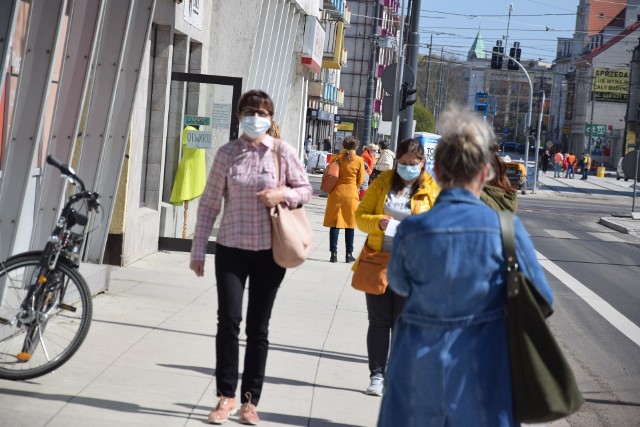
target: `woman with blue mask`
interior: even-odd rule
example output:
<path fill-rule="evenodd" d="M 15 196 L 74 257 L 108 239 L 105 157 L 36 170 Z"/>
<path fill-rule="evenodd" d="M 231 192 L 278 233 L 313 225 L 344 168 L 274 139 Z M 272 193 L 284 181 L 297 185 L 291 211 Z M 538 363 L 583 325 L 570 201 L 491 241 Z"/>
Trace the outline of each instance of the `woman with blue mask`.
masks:
<path fill-rule="evenodd" d="M 377 251 L 391 252 L 396 227 L 406 217 L 428 211 L 434 205 L 440 189 L 431 176 L 424 169 L 426 161 L 423 145 L 417 139 L 406 139 L 399 144 L 396 154 L 396 163 L 394 168 L 384 171 L 371 183 L 356 212 L 356 222 L 359 229 L 369 234 L 365 244 L 372 250 Z M 370 376 L 370 383 L 365 392 L 370 395 L 381 396 L 383 387 L 392 330 L 394 324 L 403 307 L 404 299 L 388 288 L 380 295 L 365 293 L 369 324 L 367 335 L 367 345 Z M 353 270 L 359 265 L 356 260 Z"/>
<path fill-rule="evenodd" d="M 217 298 L 216 365 L 215 369 L 217 404 L 208 417 L 208 423 L 222 424 L 240 408 L 239 422 L 243 424 L 256 425 L 260 420 L 256 409 L 263 387 L 268 349 L 268 326 L 276 295 L 286 271 L 274 262 L 272 250 L 271 223 L 269 209 L 281 203 L 294 208 L 308 201 L 312 193 L 306 172 L 298 159 L 297 152 L 291 145 L 268 134 L 274 116 L 274 103 L 264 91 L 252 90 L 242 95 L 237 105 L 237 115 L 243 132 L 240 137 L 223 145 L 217 150 L 207 183 L 199 204 L 191 252 L 190 268 L 200 277 L 204 274 L 206 250 L 213 225 L 218 215 L 222 216 L 216 239 L 215 269 Z M 243 318 L 243 294 L 248 281 L 248 299 L 246 321 L 246 347 L 239 398 L 236 396 L 239 367 L 239 342 L 240 324 Z M 277 155 L 282 168 L 276 168 Z"/>

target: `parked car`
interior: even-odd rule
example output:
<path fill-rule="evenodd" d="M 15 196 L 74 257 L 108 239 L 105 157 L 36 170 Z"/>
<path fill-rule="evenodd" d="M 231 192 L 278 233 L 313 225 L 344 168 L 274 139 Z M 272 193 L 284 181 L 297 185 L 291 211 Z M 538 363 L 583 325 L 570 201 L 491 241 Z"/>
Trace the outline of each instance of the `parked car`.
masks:
<path fill-rule="evenodd" d="M 519 144 L 515 142 L 503 142 L 500 146 L 501 151 L 506 152 L 512 152 L 516 151 L 517 147 Z"/>
<path fill-rule="evenodd" d="M 617 164 L 616 175 L 616 179 L 619 180 L 620 180 L 621 176 L 626 181 L 628 181 L 629 178 L 625 175 L 622 169 L 622 162 L 624 158 L 625 157 L 621 157 L 618 162 Z"/>

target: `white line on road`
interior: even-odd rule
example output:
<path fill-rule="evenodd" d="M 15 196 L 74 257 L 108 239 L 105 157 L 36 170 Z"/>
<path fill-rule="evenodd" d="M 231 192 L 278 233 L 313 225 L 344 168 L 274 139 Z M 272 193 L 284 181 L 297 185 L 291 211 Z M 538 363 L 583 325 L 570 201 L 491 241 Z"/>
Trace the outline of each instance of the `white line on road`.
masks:
<path fill-rule="evenodd" d="M 564 230 L 548 229 L 546 230 L 545 230 L 550 236 L 563 239 L 577 239 L 579 238 L 570 233 Z"/>
<path fill-rule="evenodd" d="M 613 326 L 626 336 L 637 345 L 640 346 L 640 328 L 592 291 L 572 276 L 559 267 L 543 255 L 536 251 L 540 264 L 551 274 L 572 290 Z"/>
<path fill-rule="evenodd" d="M 626 241 L 616 236 L 617 233 L 614 234 L 610 232 L 589 232 L 587 233 L 601 240 L 609 242 L 624 242 Z"/>

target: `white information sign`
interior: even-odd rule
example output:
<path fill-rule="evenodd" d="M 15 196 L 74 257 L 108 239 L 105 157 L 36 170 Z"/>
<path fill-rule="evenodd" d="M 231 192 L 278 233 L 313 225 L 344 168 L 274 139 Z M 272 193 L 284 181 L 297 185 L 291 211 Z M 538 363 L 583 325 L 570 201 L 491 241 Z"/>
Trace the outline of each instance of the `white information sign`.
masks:
<path fill-rule="evenodd" d="M 201 131 L 197 131 L 189 130 L 187 134 L 187 142 L 186 144 L 187 148 L 198 148 L 205 149 L 212 148 L 213 143 L 212 142 L 213 138 L 211 132 Z"/>
<path fill-rule="evenodd" d="M 213 103 L 212 122 L 211 127 L 215 129 L 229 129 L 231 120 L 231 115 L 232 109 L 230 104 Z"/>

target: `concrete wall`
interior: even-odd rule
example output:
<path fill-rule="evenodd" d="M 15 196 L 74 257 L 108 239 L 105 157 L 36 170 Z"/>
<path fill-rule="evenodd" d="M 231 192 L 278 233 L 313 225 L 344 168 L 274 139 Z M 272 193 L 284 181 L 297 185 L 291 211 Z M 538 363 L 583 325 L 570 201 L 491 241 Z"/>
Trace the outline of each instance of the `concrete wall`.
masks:
<path fill-rule="evenodd" d="M 184 20 L 183 16 L 187 1 L 177 5 L 174 0 L 158 0 L 154 17 L 158 31 L 153 85 L 149 85 L 150 73 L 150 42 L 147 47 L 141 70 L 140 81 L 133 111 L 130 154 L 125 166 L 126 192 L 117 196 L 126 198 L 126 203 L 121 204 L 117 216 L 122 218 L 122 237 L 121 263 L 125 265 L 157 250 L 159 236 L 180 237 L 183 223 L 184 207 L 171 205 L 168 200 L 181 150 L 179 132 L 176 132 L 176 120 L 182 120 L 185 93 L 193 90 L 200 94 L 195 105 L 197 110 L 207 112 L 213 102 L 231 104 L 231 87 L 189 85 L 171 81 L 171 71 L 188 72 L 243 78 L 243 91 L 254 88 L 266 90 L 276 102 L 276 119 L 281 125 L 284 139 L 296 147 L 301 156 L 307 88 L 306 70 L 300 64 L 305 14 L 318 15 L 321 0 L 244 0 L 240 3 L 223 0 L 203 0 L 203 29 L 199 29 Z M 228 141 L 228 132 L 214 133 L 214 147 L 206 152 L 207 172 L 211 166 L 217 148 Z M 189 203 L 187 235 L 192 236 L 198 204 L 197 199 Z M 184 51 L 191 49 L 191 57 Z M 146 183 L 142 183 L 146 171 Z"/>

